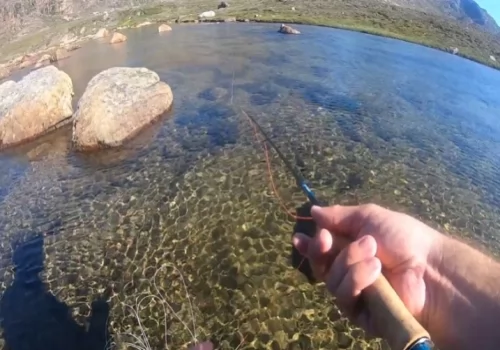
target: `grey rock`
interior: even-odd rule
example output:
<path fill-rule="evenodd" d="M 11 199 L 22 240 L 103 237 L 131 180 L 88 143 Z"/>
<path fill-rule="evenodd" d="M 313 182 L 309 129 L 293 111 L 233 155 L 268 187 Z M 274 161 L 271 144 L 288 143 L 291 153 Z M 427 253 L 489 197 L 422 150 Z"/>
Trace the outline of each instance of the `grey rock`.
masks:
<path fill-rule="evenodd" d="M 73 144 L 77 149 L 82 150 L 120 146 L 127 140 L 131 138 L 170 108 L 173 102 L 173 96 L 170 87 L 165 83 L 160 81 L 159 77 L 156 73 L 145 68 L 137 68 L 115 67 L 102 72 L 92 78 L 79 102 L 73 121 Z"/>
<path fill-rule="evenodd" d="M 0 85 L 0 148 L 9 147 L 27 141 L 43 134 L 57 126 L 71 116 L 73 112 L 72 107 L 73 86 L 70 76 L 51 65 L 32 72 L 18 82 L 8 81 Z"/>

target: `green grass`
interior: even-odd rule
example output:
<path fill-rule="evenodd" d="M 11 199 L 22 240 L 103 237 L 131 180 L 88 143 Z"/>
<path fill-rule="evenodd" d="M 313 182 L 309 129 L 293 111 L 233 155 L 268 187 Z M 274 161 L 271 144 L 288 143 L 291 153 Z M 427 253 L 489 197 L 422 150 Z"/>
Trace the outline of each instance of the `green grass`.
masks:
<path fill-rule="evenodd" d="M 489 56 L 494 55 L 500 62 L 500 38 L 474 27 L 467 28 L 465 24 L 438 16 L 424 13 L 370 0 L 355 0 L 351 1 L 333 0 L 296 0 L 292 2 L 283 2 L 276 0 L 232 0 L 229 8 L 217 11 L 217 16 L 212 20 L 221 21 L 229 17 L 235 17 L 239 20 L 248 19 L 261 22 L 292 23 L 306 24 L 346 29 L 403 40 L 450 52 L 455 47 L 459 49 L 459 55 L 474 61 L 499 69 L 500 63 L 491 60 Z M 174 22 L 177 18 L 184 22 L 190 22 L 196 20 L 199 13 L 210 10 L 216 10 L 216 2 L 205 0 L 191 0 L 148 5 L 143 7 L 117 11 L 115 16 L 109 23 L 93 18 L 82 19 L 72 26 L 66 23 L 26 37 L 21 40 L 3 45 L 0 51 L 0 57 L 12 56 L 12 52 L 28 51 L 53 35 L 55 31 L 71 31 L 76 32 L 85 25 L 99 28 L 105 26 L 112 29 L 119 27 L 134 27 L 143 22 Z M 296 10 L 292 11 L 292 5 Z"/>

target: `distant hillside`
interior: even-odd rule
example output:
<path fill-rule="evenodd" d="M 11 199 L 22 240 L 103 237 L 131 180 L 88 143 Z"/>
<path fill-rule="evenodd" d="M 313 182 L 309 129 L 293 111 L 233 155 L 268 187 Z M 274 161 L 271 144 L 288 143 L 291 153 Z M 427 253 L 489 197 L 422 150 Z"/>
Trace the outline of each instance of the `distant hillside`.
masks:
<path fill-rule="evenodd" d="M 453 18 L 465 24 L 474 24 L 483 28 L 483 29 L 493 33 L 500 33 L 500 28 L 492 17 L 473 0 L 379 0 L 379 1 L 417 10 L 425 12 L 429 12 Z"/>
<path fill-rule="evenodd" d="M 94 33 L 104 26 L 111 30 L 118 28 L 131 28 L 145 22 L 194 22 L 201 12 L 215 10 L 216 16 L 212 21 L 223 21 L 228 18 L 253 21 L 313 24 L 355 30 L 404 40 L 451 52 L 487 65 L 500 69 L 500 29 L 491 16 L 472 0 L 227 0 L 229 7 L 217 10 L 220 0 L 0 0 L 0 61 L 14 60 L 23 54 L 38 52 L 58 44 L 69 34 L 77 37 Z"/>

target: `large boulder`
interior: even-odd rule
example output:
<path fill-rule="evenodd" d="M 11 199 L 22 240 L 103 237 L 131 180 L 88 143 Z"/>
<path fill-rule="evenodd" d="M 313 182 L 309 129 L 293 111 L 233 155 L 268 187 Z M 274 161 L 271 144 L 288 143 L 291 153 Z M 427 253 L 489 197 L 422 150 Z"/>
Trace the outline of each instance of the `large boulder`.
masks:
<path fill-rule="evenodd" d="M 99 39 L 99 38 L 103 38 L 109 36 L 110 33 L 109 32 L 106 28 L 101 28 L 94 36 L 94 38 Z"/>
<path fill-rule="evenodd" d="M 300 31 L 297 30 L 287 25 L 283 24 L 281 24 L 279 31 L 280 33 L 287 34 L 300 34 Z"/>
<path fill-rule="evenodd" d="M 165 24 L 161 24 L 158 29 L 159 33 L 172 31 L 172 29 L 169 25 Z"/>
<path fill-rule="evenodd" d="M 112 37 L 110 41 L 111 44 L 115 44 L 125 42 L 127 39 L 127 37 L 121 33 L 115 32 Z"/>
<path fill-rule="evenodd" d="M 208 11 L 201 13 L 198 17 L 200 20 L 212 18 L 216 16 L 216 15 L 214 11 Z"/>
<path fill-rule="evenodd" d="M 171 89 L 166 83 L 160 81 L 159 77 L 156 73 L 145 68 L 135 68 L 115 67 L 102 72 L 92 78 L 79 102 L 73 121 L 73 145 L 80 150 L 86 150 L 119 146 L 125 141 L 136 135 L 140 131 L 155 120 L 172 106 L 173 96 Z"/>
<path fill-rule="evenodd" d="M 24 142 L 39 136 L 60 125 L 73 114 L 72 106 L 73 86 L 70 77 L 65 73 L 52 66 L 48 66 L 32 72 L 18 82 L 8 81 L 0 85 L 0 148 L 4 148 Z"/>

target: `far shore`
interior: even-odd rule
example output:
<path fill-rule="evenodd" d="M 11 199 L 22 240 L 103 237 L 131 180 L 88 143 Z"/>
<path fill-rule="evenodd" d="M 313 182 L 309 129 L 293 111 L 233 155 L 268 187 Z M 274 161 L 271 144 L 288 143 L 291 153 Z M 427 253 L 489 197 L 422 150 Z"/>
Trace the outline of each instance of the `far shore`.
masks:
<path fill-rule="evenodd" d="M 100 28 L 107 28 L 110 32 L 147 25 L 214 22 L 247 22 L 301 24 L 337 28 L 397 39 L 426 46 L 460 56 L 465 58 L 500 70 L 500 41 L 492 35 L 479 29 L 464 28 L 462 24 L 457 21 L 422 14 L 415 11 L 385 7 L 378 8 L 373 14 L 366 8 L 366 14 L 350 11 L 349 5 L 339 13 L 339 8 L 333 9 L 320 2 L 310 7 L 307 2 L 296 0 L 292 2 L 279 2 L 272 7 L 259 10 L 251 6 L 251 0 L 248 5 L 229 6 L 223 9 L 213 9 L 216 16 L 198 21 L 198 14 L 206 10 L 212 10 L 209 6 L 197 4 L 173 10 L 167 5 L 162 5 L 104 12 L 86 18 L 76 18 L 63 20 L 54 18 L 54 25 L 46 27 L 18 39 L 0 42 L 0 61 L 12 71 L 19 69 L 18 65 L 24 55 L 42 55 L 48 51 L 63 46 L 58 40 L 64 41 L 68 35 L 72 36 L 71 45 L 78 46 L 89 40 Z"/>

